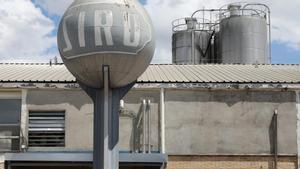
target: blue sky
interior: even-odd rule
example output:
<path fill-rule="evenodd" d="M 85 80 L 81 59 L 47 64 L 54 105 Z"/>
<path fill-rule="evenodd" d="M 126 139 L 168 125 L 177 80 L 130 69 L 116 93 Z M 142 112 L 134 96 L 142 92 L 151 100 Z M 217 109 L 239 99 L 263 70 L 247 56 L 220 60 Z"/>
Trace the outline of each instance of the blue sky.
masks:
<path fill-rule="evenodd" d="M 0 61 L 20 60 L 24 61 L 32 59 L 34 61 L 44 61 L 59 55 L 57 50 L 56 39 L 57 29 L 63 12 L 73 0 L 12 0 L 8 1 L 4 0 L 0 0 L 0 26 L 5 29 L 0 29 Z M 300 0 L 289 0 L 289 3 L 286 3 L 281 0 L 261 0 L 258 2 L 263 2 L 270 6 L 272 13 L 272 35 L 273 39 L 272 44 L 272 63 L 281 64 L 300 64 L 300 22 L 297 16 L 300 16 L 300 11 L 297 9 L 300 4 Z M 152 63 L 171 63 L 171 24 L 172 20 L 189 16 L 194 10 L 202 8 L 204 3 L 207 8 L 217 8 L 227 3 L 235 0 L 181 0 L 154 0 L 148 1 L 144 0 L 140 0 L 150 15 L 156 28 L 157 46 L 156 53 Z M 24 21 L 20 21 L 12 22 L 13 18 L 21 18 L 24 17 Z M 11 18 L 1 16 L 7 13 L 13 17 Z M 19 50 L 13 50 L 17 45 Z M 10 8 L 13 5 L 16 9 Z M 282 8 L 283 4 L 287 8 Z"/>
<path fill-rule="evenodd" d="M 298 49 L 293 49 L 289 47 L 285 44 L 284 43 L 272 42 L 272 63 L 277 64 L 283 64 L 281 63 L 290 64 L 300 64 L 300 50 Z"/>
<path fill-rule="evenodd" d="M 57 34 L 57 30 L 61 17 L 60 15 L 52 14 L 46 9 L 41 5 L 37 3 L 40 0 L 32 0 L 33 3 L 39 8 L 40 8 L 44 15 L 50 18 L 51 18 L 52 22 L 53 20 L 55 24 L 55 29 L 52 33 L 52 35 L 56 35 Z M 144 5 L 146 4 L 146 0 L 138 0 Z"/>

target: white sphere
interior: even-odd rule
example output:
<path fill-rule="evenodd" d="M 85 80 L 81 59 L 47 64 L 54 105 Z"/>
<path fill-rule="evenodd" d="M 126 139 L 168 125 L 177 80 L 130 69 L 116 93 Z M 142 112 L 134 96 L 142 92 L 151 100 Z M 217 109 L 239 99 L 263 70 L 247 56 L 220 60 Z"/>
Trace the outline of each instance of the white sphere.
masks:
<path fill-rule="evenodd" d="M 152 59 L 154 53 L 155 47 L 154 29 L 150 18 L 140 3 L 136 0 L 75 0 L 65 13 L 59 27 L 58 34 L 58 45 L 61 56 L 64 63 L 71 73 L 82 83 L 90 87 L 97 88 L 103 87 L 103 77 L 102 69 L 105 65 L 109 66 L 110 76 L 110 86 L 113 88 L 122 87 L 135 81 L 146 69 L 149 65 Z"/>

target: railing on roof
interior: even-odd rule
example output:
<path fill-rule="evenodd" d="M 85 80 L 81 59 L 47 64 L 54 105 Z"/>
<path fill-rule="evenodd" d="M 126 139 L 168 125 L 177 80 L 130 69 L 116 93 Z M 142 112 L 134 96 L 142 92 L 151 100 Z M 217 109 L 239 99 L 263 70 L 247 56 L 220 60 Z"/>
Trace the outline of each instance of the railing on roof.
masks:
<path fill-rule="evenodd" d="M 221 21 L 221 20 L 226 18 L 231 17 L 232 13 L 235 12 L 235 15 L 242 16 L 250 16 L 261 17 L 266 19 L 268 25 L 270 26 L 271 22 L 270 17 L 270 9 L 267 5 L 259 3 L 254 3 L 236 2 L 238 3 L 233 3 L 222 6 L 220 9 L 200 9 L 195 11 L 192 15 L 190 19 L 194 19 L 196 20 L 193 31 L 194 30 L 200 30 L 204 31 L 211 30 L 217 30 Z M 184 31 L 188 29 L 187 18 L 179 18 L 181 19 L 177 19 L 172 22 L 172 28 L 173 32 L 175 32 Z"/>
<path fill-rule="evenodd" d="M 195 19 L 195 23 L 192 26 L 194 31 L 195 30 L 204 31 L 204 30 L 208 31 L 211 30 L 214 24 L 209 19 L 201 18 L 192 18 Z M 185 31 L 189 29 L 189 24 L 188 26 L 187 19 L 189 18 L 181 18 L 174 20 L 172 23 L 172 27 L 173 32 L 176 32 Z"/>
<path fill-rule="evenodd" d="M 258 3 L 254 3 L 236 2 L 238 3 L 233 3 L 222 6 L 219 10 L 220 11 L 219 16 L 219 20 L 225 19 L 226 18 L 231 17 L 233 11 L 237 16 L 251 16 L 264 18 L 266 19 L 268 24 L 269 24 L 270 20 L 270 9 L 267 5 Z"/>

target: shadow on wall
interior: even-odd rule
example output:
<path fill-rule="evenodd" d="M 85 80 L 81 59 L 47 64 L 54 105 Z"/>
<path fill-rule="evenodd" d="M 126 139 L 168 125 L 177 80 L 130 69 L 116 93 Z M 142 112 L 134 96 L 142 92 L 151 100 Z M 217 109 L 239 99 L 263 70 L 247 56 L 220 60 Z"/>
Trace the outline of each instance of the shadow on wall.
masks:
<path fill-rule="evenodd" d="M 133 129 L 132 134 L 133 132 L 133 137 L 131 141 L 132 144 L 133 142 L 133 148 L 132 146 L 134 152 L 140 152 L 138 151 L 142 150 L 142 144 L 141 144 L 143 137 L 142 132 L 143 134 L 143 106 L 141 105 L 136 115 L 135 119 L 133 119 Z"/>
<path fill-rule="evenodd" d="M 137 153 L 142 151 L 143 146 L 142 142 L 143 136 L 143 108 L 142 104 L 141 104 L 138 111 L 137 112 L 130 110 L 122 110 L 120 114 L 120 117 L 127 117 L 131 119 L 132 121 L 132 131 L 129 133 L 131 134 L 130 139 L 130 150 L 133 152 Z"/>
<path fill-rule="evenodd" d="M 230 107 L 239 102 L 259 102 L 280 103 L 295 102 L 296 100 L 296 96 L 294 92 L 290 92 L 286 91 L 282 92 L 254 91 L 205 91 L 185 90 L 170 90 L 166 92 L 166 102 L 170 101 L 187 102 L 220 102 L 225 103 Z"/>
<path fill-rule="evenodd" d="M 91 104 L 93 103 L 89 96 L 83 91 L 79 90 L 56 90 L 58 91 L 53 90 L 49 91 L 50 90 L 29 90 L 28 93 L 26 102 L 27 104 L 38 105 L 51 105 L 62 104 L 66 103 L 71 105 L 75 107 L 79 110 L 86 104 Z"/>

